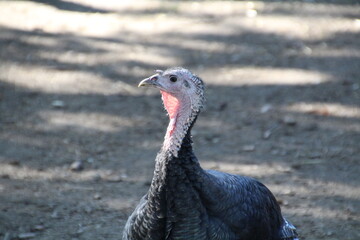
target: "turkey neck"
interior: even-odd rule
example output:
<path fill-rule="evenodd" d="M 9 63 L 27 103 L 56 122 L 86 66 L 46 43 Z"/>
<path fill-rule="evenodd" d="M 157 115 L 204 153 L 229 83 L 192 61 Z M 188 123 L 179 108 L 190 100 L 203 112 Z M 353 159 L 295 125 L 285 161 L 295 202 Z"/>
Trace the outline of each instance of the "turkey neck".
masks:
<path fill-rule="evenodd" d="M 164 196 L 164 190 L 167 183 L 167 179 L 176 172 L 175 175 L 182 173 L 184 173 L 183 166 L 190 167 L 190 162 L 197 163 L 196 157 L 189 157 L 192 153 L 191 129 L 196 120 L 199 110 L 195 110 L 191 105 L 191 99 L 186 96 L 182 98 L 169 100 L 167 95 L 162 92 L 165 107 L 169 114 L 169 124 L 164 138 L 164 142 L 162 147 L 156 158 L 156 162 L 155 166 L 154 175 L 150 189 L 150 192 L 158 192 L 154 196 L 161 198 L 156 200 L 162 201 Z M 180 167 L 183 171 L 177 171 Z"/>
<path fill-rule="evenodd" d="M 173 96 L 169 93 L 163 91 L 161 92 L 164 105 L 168 113 L 169 119 L 169 123 L 164 139 L 164 141 L 161 152 L 166 152 L 176 158 L 182 146 L 183 141 L 185 137 L 188 133 L 188 131 L 190 135 L 190 129 L 194 122 L 199 112 L 199 105 L 194 103 L 190 95 Z"/>
<path fill-rule="evenodd" d="M 194 110 L 191 105 L 191 100 L 185 98 L 180 100 L 181 103 L 174 114 L 169 112 L 169 123 L 164 139 L 163 145 L 161 151 L 160 151 L 156 160 L 156 166 L 162 166 L 161 172 L 165 174 L 168 170 L 167 168 L 171 165 L 185 165 L 192 161 L 193 158 L 189 158 L 189 153 L 192 153 L 192 149 L 191 130 L 196 121 L 199 111 Z M 167 105 L 164 103 L 165 107 Z M 196 163 L 197 161 L 195 157 Z"/>

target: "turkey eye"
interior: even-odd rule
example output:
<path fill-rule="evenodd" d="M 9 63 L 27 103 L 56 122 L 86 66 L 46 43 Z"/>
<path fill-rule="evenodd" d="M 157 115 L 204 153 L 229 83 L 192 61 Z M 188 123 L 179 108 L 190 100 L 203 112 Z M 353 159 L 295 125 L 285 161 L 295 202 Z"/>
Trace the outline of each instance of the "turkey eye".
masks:
<path fill-rule="evenodd" d="M 170 75 L 170 81 L 172 82 L 176 82 L 177 81 L 177 77 L 172 75 L 171 77 Z"/>

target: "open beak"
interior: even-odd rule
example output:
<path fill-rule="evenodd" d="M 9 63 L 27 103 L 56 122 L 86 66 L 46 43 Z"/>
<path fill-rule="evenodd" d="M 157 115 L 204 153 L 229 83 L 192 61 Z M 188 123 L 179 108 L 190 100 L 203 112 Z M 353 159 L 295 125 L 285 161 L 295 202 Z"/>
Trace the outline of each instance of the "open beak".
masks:
<path fill-rule="evenodd" d="M 155 74 L 154 76 L 152 76 L 141 81 L 138 85 L 138 87 L 159 87 L 159 84 L 157 82 L 157 78 Z"/>

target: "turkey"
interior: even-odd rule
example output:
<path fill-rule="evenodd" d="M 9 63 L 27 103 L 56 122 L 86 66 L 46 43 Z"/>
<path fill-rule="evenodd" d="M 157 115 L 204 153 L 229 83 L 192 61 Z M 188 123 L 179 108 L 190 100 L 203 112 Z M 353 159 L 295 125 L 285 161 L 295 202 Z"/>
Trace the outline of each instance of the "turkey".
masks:
<path fill-rule="evenodd" d="M 261 183 L 251 178 L 210 170 L 202 169 L 192 149 L 191 130 L 204 103 L 204 84 L 201 79 L 186 69 L 177 67 L 168 69 L 164 71 L 157 70 L 155 75 L 140 81 L 139 87 L 145 86 L 158 88 L 162 96 L 163 103 L 170 119 L 161 149 L 156 157 L 154 175 L 149 189 L 127 221 L 123 234 L 123 240 L 280 240 L 299 240 L 295 227 L 282 216 L 280 208 L 273 194 Z"/>

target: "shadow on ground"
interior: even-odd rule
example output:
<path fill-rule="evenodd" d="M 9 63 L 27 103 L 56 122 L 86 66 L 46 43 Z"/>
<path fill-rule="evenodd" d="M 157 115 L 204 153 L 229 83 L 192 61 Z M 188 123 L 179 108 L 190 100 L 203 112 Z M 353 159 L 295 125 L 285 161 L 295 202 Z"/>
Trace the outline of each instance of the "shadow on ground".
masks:
<path fill-rule="evenodd" d="M 167 122 L 159 97 L 155 92 L 134 90 L 137 83 L 154 69 L 169 67 L 165 63 L 159 64 L 133 57 L 120 57 L 111 51 L 117 46 L 133 50 L 138 54 L 157 53 L 154 58 L 175 58 L 178 64 L 189 68 L 210 80 L 207 86 L 207 107 L 200 117 L 194 132 L 195 148 L 200 161 L 211 168 L 258 177 L 275 192 L 285 212 L 299 228 L 305 239 L 335 239 L 341 235 L 344 239 L 355 239 L 359 221 L 357 214 L 359 210 L 358 187 L 360 126 L 359 111 L 359 33 L 350 31 L 336 32 L 323 38 L 311 39 L 298 38 L 281 33 L 261 31 L 237 24 L 225 23 L 233 32 L 229 34 L 217 34 L 210 32 L 193 33 L 166 31 L 156 33 L 156 39 L 137 36 L 135 31 L 130 38 L 121 31 L 109 37 L 97 37 L 71 33 L 50 33 L 40 29 L 30 30 L 0 26 L 0 57 L 3 64 L 0 80 L 0 203 L 0 237 L 16 236 L 20 233 L 31 232 L 41 239 L 119 239 L 125 221 L 139 197 L 145 193 L 151 180 L 155 155 L 160 147 Z M 280 70 L 279 79 L 282 71 L 310 72 L 326 77 L 310 84 L 290 82 L 274 83 L 265 81 L 259 84 L 243 83 L 241 78 L 252 76 L 247 73 L 249 69 L 253 71 L 269 71 Z M 90 93 L 49 87 L 43 89 L 36 83 L 41 73 L 50 79 L 44 85 L 53 85 L 54 74 L 62 74 L 75 82 L 84 74 L 107 84 L 92 87 Z M 122 14 L 119 10 L 111 11 L 68 1 L 34 1 L 65 11 L 102 14 Z M 155 15 L 168 11 L 180 16 L 183 12 L 164 8 L 123 11 L 132 16 Z M 294 10 L 274 4 L 263 15 L 294 16 Z M 317 11 L 323 13 L 327 5 L 321 4 L 312 9 L 307 5 L 299 15 L 306 17 Z M 84 170 L 72 171 L 68 168 L 75 161 L 82 161 Z M 121 86 L 119 91 L 107 92 L 103 88 Z M 334 13 L 336 17 L 353 18 L 352 13 L 340 15 Z M 65 103 L 60 107 L 53 104 L 55 100 Z M 230 81 L 222 81 L 226 74 L 230 74 Z M 214 48 L 196 48 L 200 44 Z M 66 57 L 66 52 L 80 59 Z M 309 107 L 302 111 L 297 105 Z M 215 22 L 219 16 L 209 16 Z M 238 74 L 237 69 L 246 69 Z M 19 73 L 19 69 L 29 75 Z"/>

